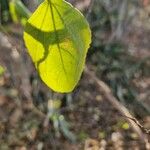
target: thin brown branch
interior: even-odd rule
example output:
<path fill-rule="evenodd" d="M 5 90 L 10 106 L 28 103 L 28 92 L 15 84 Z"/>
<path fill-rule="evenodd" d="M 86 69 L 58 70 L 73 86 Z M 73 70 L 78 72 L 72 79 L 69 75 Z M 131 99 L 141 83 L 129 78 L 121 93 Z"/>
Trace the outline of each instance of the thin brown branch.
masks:
<path fill-rule="evenodd" d="M 125 106 L 124 106 L 117 100 L 118 99 L 114 97 L 112 92 L 108 85 L 106 84 L 102 81 L 96 77 L 97 76 L 86 67 L 85 70 L 86 75 L 87 75 L 94 80 L 95 84 L 96 84 L 97 88 L 104 96 L 113 106 L 114 107 L 120 112 L 122 116 L 129 116 L 127 117 L 126 118 L 126 119 L 129 123 L 133 129 L 138 135 L 142 142 L 143 140 L 144 144 L 147 140 L 146 136 L 144 134 L 139 126 L 135 121 L 131 120 L 131 118 L 134 118 Z"/>
<path fill-rule="evenodd" d="M 132 118 L 127 116 L 122 116 L 132 120 L 134 122 L 140 127 L 143 132 L 150 135 L 150 129 L 146 129 L 136 118 Z"/>

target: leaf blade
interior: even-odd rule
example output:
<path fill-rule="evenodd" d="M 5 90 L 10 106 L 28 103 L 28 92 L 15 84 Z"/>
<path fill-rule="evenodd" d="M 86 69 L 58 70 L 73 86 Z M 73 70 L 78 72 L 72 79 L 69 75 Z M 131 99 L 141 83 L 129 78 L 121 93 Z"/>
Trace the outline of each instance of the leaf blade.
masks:
<path fill-rule="evenodd" d="M 31 17 L 28 22 L 24 34 L 24 39 L 30 55 L 35 64 L 36 67 L 42 79 L 49 87 L 55 91 L 63 93 L 70 92 L 74 89 L 80 78 L 84 65 L 87 51 L 91 42 L 91 32 L 89 26 L 87 22 L 81 13 L 68 3 L 62 0 L 58 1 L 53 0 L 51 1 L 44 1 L 35 12 Z"/>

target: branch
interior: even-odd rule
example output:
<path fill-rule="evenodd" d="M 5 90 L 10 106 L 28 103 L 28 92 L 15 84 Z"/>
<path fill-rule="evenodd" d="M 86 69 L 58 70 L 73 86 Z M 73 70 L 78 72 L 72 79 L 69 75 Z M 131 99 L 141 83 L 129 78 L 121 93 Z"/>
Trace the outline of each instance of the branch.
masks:
<path fill-rule="evenodd" d="M 135 120 L 133 121 L 134 120 L 130 118 L 134 118 L 130 113 L 127 108 L 120 103 L 119 102 L 113 95 L 112 91 L 111 90 L 108 86 L 107 84 L 106 84 L 102 81 L 98 79 L 94 73 L 92 73 L 86 66 L 85 71 L 85 73 L 91 78 L 93 79 L 95 83 L 98 88 L 99 92 L 103 93 L 104 97 L 120 112 L 122 116 L 129 116 L 127 117 L 126 118 L 126 119 L 130 124 L 133 129 L 138 135 L 142 142 L 143 141 L 144 143 L 147 142 L 147 138 L 146 137 L 143 133 L 140 126 L 139 125 Z"/>
<path fill-rule="evenodd" d="M 140 127 L 142 131 L 147 134 L 150 135 L 150 129 L 147 129 L 141 124 L 140 123 L 136 118 L 132 118 L 127 116 L 122 116 L 125 117 L 131 120 L 136 123 L 139 127 L 139 129 Z"/>

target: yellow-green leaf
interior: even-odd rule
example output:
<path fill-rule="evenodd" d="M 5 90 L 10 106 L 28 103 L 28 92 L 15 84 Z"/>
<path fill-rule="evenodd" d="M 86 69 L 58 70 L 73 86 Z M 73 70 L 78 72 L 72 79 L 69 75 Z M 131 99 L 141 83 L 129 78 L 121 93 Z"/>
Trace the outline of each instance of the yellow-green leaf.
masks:
<path fill-rule="evenodd" d="M 70 92 L 74 89 L 78 82 L 81 76 L 83 69 L 88 48 L 91 42 L 91 32 L 88 24 L 86 20 L 82 14 L 70 4 L 63 0 L 45 0 L 37 9 L 30 18 L 27 23 L 25 28 L 24 37 L 25 43 L 31 57 L 41 78 L 49 87 L 55 91 L 63 93 Z"/>

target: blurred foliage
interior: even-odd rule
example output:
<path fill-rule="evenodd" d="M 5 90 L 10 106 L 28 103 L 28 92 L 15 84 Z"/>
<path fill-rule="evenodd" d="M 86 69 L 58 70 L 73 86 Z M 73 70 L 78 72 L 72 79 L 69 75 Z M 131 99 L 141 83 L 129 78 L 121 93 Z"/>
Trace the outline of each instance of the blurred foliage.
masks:
<path fill-rule="evenodd" d="M 9 7 L 11 16 L 14 23 L 19 23 L 20 21 L 22 25 L 25 25 L 27 21 L 28 18 L 30 17 L 31 13 L 20 0 L 12 0 L 11 2 L 10 0 Z"/>
<path fill-rule="evenodd" d="M 47 119 L 39 122 L 40 118 L 38 114 L 36 118 L 33 114 L 33 109 L 29 114 L 27 109 L 23 114 L 20 122 L 15 123 L 19 128 L 14 128 L 10 127 L 10 122 L 4 124 L 4 136 L 0 149 L 8 149 L 12 142 L 12 139 L 16 139 L 14 143 L 19 142 L 23 139 L 24 145 L 27 144 L 32 143 L 36 146 L 40 143 L 46 146 L 50 144 L 54 145 L 54 147 L 59 147 L 58 143 L 61 144 L 59 149 L 67 149 L 62 147 L 67 142 L 64 142 L 64 136 L 72 141 L 78 140 L 82 142 L 89 138 L 94 137 L 98 135 L 99 139 L 105 139 L 108 146 L 110 140 L 112 146 L 111 136 L 116 132 L 121 133 L 123 130 L 123 144 L 130 146 L 124 149 L 132 149 L 141 144 L 137 139 L 137 135 L 131 131 L 129 124 L 121 117 L 119 122 L 120 117 L 114 108 L 110 106 L 100 93 L 94 93 L 98 91 L 89 83 L 90 79 L 86 81 L 81 82 L 81 85 L 73 94 L 71 93 L 68 99 L 68 95 L 57 97 L 55 93 L 50 92 L 40 84 L 39 79 L 33 69 L 30 75 L 32 90 L 32 97 L 34 105 L 45 114 L 47 114 Z M 120 102 L 124 104 L 133 113 L 142 119 L 145 123 L 144 125 L 148 126 L 149 120 L 145 121 L 145 116 L 150 114 L 150 109 L 148 104 L 147 106 L 148 98 L 144 101 L 141 100 L 138 92 L 133 81 L 138 82 L 144 78 L 149 78 L 150 72 L 150 58 L 145 53 L 143 57 L 138 58 L 129 52 L 130 48 L 124 41 L 125 28 L 131 27 L 132 31 L 134 26 L 130 26 L 130 21 L 134 20 L 135 13 L 139 7 L 139 0 L 128 0 L 128 4 L 129 10 L 125 9 L 125 15 L 123 19 L 119 19 L 119 16 L 123 0 L 95 0 L 91 11 L 85 7 L 84 11 L 85 15 L 89 12 L 88 19 L 92 29 L 93 41 L 91 48 L 88 54 L 88 66 L 96 73 L 99 78 L 107 83 L 111 88 L 114 94 Z M 12 21 L 8 11 L 9 6 L 6 0 L 0 0 L 1 11 L 0 18 L 1 22 L 4 23 Z M 14 104 L 15 101 L 10 100 L 4 108 L 8 114 L 8 119 L 12 118 L 16 115 L 12 115 L 17 107 Z M 27 7 L 25 8 L 34 7 L 30 4 L 34 1 L 37 4 L 43 0 L 21 0 Z M 27 140 L 28 134 L 32 134 L 32 128 L 37 130 L 37 136 L 34 141 Z M 96 113 L 94 111 L 88 112 L 96 108 L 100 111 L 100 117 L 95 124 L 94 120 L 91 120 Z M 43 131 L 42 126 L 48 120 L 51 124 L 51 130 L 47 130 L 47 125 Z M 112 35 L 117 35 L 118 29 L 121 25 L 121 38 L 117 38 Z M 70 131 L 70 124 L 72 126 L 71 131 L 77 132 L 76 137 Z M 69 125 L 63 116 L 68 117 L 67 120 L 71 120 Z M 133 34 L 137 37 L 136 33 L 139 30 L 134 29 Z M 101 95 L 99 99 L 94 100 L 96 95 Z M 26 56 L 23 62 L 23 63 L 27 63 L 28 60 Z M 72 104 L 70 106 L 67 102 L 70 98 Z M 78 3 L 81 1 L 75 0 L 67 0 Z M 7 106 L 11 106 L 10 103 L 15 106 L 11 109 Z M 144 50 L 144 45 L 141 45 L 140 50 Z M 11 30 L 14 26 L 7 31 L 11 34 Z M 141 83 L 148 85 L 145 80 Z M 140 42 L 145 40 L 140 37 Z M 10 93 L 10 90 L 6 89 L 7 93 Z M 146 93 L 145 89 L 142 89 L 143 93 Z M 63 141 L 61 141 L 61 135 L 63 135 Z M 141 26 L 143 29 L 143 21 Z M 31 65 L 26 69 L 30 69 Z M 0 66 L 0 70 L 4 71 Z M 123 21 L 120 25 L 120 20 Z M 140 27 L 140 32 L 143 31 Z M 20 32 L 18 31 L 15 35 L 16 35 Z M 9 88 L 11 88 L 12 81 Z M 24 93 L 19 92 L 20 95 Z M 119 144 L 114 143 L 115 146 Z M 81 4 L 85 1 L 82 0 Z M 143 32 L 142 35 L 146 36 Z M 56 139 L 56 142 L 52 142 Z M 72 103 L 72 98 L 74 102 Z M 6 136 L 6 131 L 8 131 Z M 24 48 L 22 48 L 23 52 Z"/>
<path fill-rule="evenodd" d="M 118 39 L 112 38 L 118 30 L 114 28 L 120 25 L 119 18 L 123 21 L 127 22 L 131 21 L 134 15 L 135 11 L 134 9 L 129 9 L 128 13 L 124 17 L 126 18 L 120 18 L 120 13 L 121 9 L 119 6 L 125 5 L 127 8 L 126 9 L 135 7 L 139 7 L 139 0 L 137 1 L 133 0 L 127 3 L 127 6 L 120 1 L 116 0 L 111 1 L 109 0 L 106 1 L 102 0 L 95 0 L 93 5 L 93 9 L 88 17 L 89 22 L 90 22 L 93 33 L 93 42 L 90 50 L 88 54 L 89 62 L 93 64 L 96 68 L 97 73 L 99 74 L 101 78 L 109 84 L 112 89 L 114 93 L 120 101 L 130 108 L 134 109 L 134 112 L 140 115 L 141 113 L 146 112 L 143 114 L 150 114 L 150 109 L 141 102 L 138 98 L 138 94 L 135 88 L 131 83 L 135 76 L 142 76 L 143 74 L 148 76 L 150 74 L 148 62 L 149 58 L 143 58 L 143 60 L 137 60 L 125 50 L 129 48 L 124 45 L 122 41 Z M 10 4 L 13 5 L 10 7 L 12 19 L 16 22 L 19 20 L 17 19 L 28 18 L 31 12 L 23 4 L 20 0 L 12 0 Z M 8 11 L 8 1 L 1 0 L 0 3 L 2 7 L 2 12 Z M 41 3 L 42 0 L 38 0 L 40 1 L 36 1 L 37 4 Z M 88 9 L 84 14 L 88 13 Z M 6 17 L 2 17 L 2 19 L 5 18 Z M 3 22 L 7 20 L 4 19 Z M 142 111 L 137 111 L 139 109 Z"/>
<path fill-rule="evenodd" d="M 148 57 L 144 58 L 141 60 L 136 59 L 133 55 L 132 57 L 127 50 L 128 49 L 127 45 L 124 45 L 122 41 L 118 39 L 112 39 L 110 38 L 114 33 L 112 25 L 111 16 L 112 15 L 114 19 L 116 17 L 119 15 L 118 13 L 109 15 L 109 12 L 100 1 L 95 1 L 95 3 L 93 7 L 94 8 L 91 13 L 91 18 L 90 16 L 89 20 L 91 23 L 91 25 L 93 33 L 93 43 L 90 50 L 89 55 L 90 62 L 93 64 L 98 75 L 101 79 L 108 83 L 117 98 L 124 104 L 129 108 L 133 110 L 134 112 L 140 116 L 146 115 L 150 114 L 150 110 L 148 106 L 145 105 L 142 101 L 138 99 L 138 93 L 132 83 L 132 81 L 135 77 L 145 75 L 145 76 L 149 76 L 150 72 L 150 67 L 148 61 L 149 63 L 150 58 Z M 129 3 L 132 3 L 136 1 L 133 1 Z M 115 13 L 115 8 L 114 11 Z"/>
<path fill-rule="evenodd" d="M 25 0 L 0 0 L 0 22 L 2 23 L 6 23 L 10 21 L 11 20 L 15 23 L 21 23 L 22 25 L 26 25 L 25 24 L 27 20 L 31 14 L 31 13 L 27 6 L 24 4 L 29 3 L 28 5 L 30 5 L 30 2 L 29 2 Z M 37 0 L 35 1 L 36 5 L 38 5 L 44 0 Z"/>
<path fill-rule="evenodd" d="M 134 112 L 139 115 L 145 115 L 150 114 L 150 109 L 143 103 L 138 99 L 138 93 L 137 93 L 135 88 L 131 83 L 135 76 L 139 75 L 139 76 L 143 74 L 148 75 L 150 70 L 148 65 L 148 61 L 150 58 L 143 58 L 145 59 L 139 61 L 135 60 L 130 56 L 119 46 L 118 47 L 119 44 L 114 43 L 109 45 L 103 46 L 103 50 L 102 48 L 101 51 L 94 53 L 92 57 L 91 56 L 91 60 L 96 68 L 98 74 L 101 78 L 102 79 L 107 82 L 112 89 L 114 93 L 121 102 L 130 108 L 135 109 Z"/>
<path fill-rule="evenodd" d="M 0 68 L 0 74 L 1 76 L 4 72 L 5 71 L 3 67 L 1 65 Z"/>
<path fill-rule="evenodd" d="M 0 0 L 0 21 L 1 23 L 5 23 L 8 22 L 9 18 L 9 7 L 8 0 Z"/>

